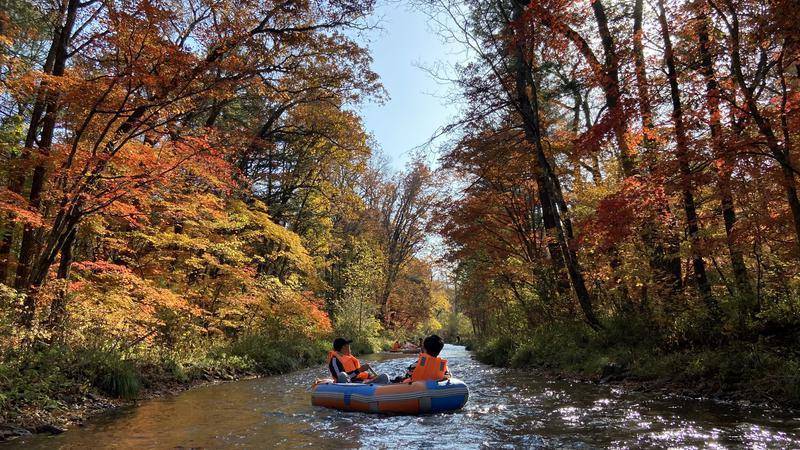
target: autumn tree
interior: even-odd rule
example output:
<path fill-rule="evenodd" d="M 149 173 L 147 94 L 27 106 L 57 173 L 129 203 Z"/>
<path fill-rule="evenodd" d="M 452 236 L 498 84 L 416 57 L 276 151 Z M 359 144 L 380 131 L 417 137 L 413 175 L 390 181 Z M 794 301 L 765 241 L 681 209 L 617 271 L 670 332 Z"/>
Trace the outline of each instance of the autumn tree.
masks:
<path fill-rule="evenodd" d="M 386 259 L 386 269 L 380 292 L 379 304 L 381 309 L 380 314 L 382 321 L 387 325 L 391 320 L 391 296 L 397 280 L 405 266 L 415 255 L 424 241 L 429 224 L 430 215 L 436 203 L 436 193 L 432 191 L 432 172 L 423 163 L 413 163 L 409 169 L 394 180 L 389 181 L 383 185 L 379 201 L 381 241 Z"/>
<path fill-rule="evenodd" d="M 239 89 L 270 89 L 270 76 L 294 69 L 305 54 L 277 44 L 285 40 L 298 49 L 308 48 L 311 41 L 327 47 L 336 36 L 328 31 L 354 23 L 371 7 L 332 3 L 320 10 L 318 5 L 269 4 L 263 9 L 225 3 L 174 5 L 175 11 L 144 2 L 127 9 L 125 5 L 69 2 L 56 12 L 57 24 L 48 59 L 36 76 L 20 74 L 18 84 L 37 99 L 34 105 L 21 161 L 35 161 L 29 184 L 22 169 L 8 182 L 11 195 L 20 195 L 26 185 L 27 209 L 42 213 L 46 226 L 27 225 L 21 237 L 14 285 L 28 292 L 28 321 L 35 307 L 35 292 L 45 281 L 50 269 L 85 218 L 109 208 L 137 209 L 139 200 L 167 178 L 190 167 L 214 176 L 209 185 L 220 189 L 235 174 L 225 153 L 236 150 L 218 141 L 226 132 L 195 127 L 198 117 L 208 115 L 218 117 Z M 64 142 L 54 142 L 56 128 L 70 130 Z M 209 117 L 204 121 L 208 128 L 216 122 Z M 103 20 L 104 29 L 89 25 Z M 65 77 L 68 64 L 74 69 Z"/>
<path fill-rule="evenodd" d="M 768 326 L 755 318 L 791 297 L 797 234 L 794 227 L 792 146 L 796 135 L 796 39 L 786 26 L 794 15 L 783 1 L 766 4 L 742 2 L 543 2 L 469 3 L 428 2 L 436 7 L 431 15 L 446 38 L 467 48 L 474 59 L 456 69 L 454 85 L 463 98 L 461 118 L 444 131 L 450 132 L 442 161 L 461 188 L 442 215 L 440 230 L 452 247 L 450 254 L 457 266 L 476 268 L 462 271 L 464 287 L 482 282 L 486 288 L 460 291 L 487 306 L 470 310 L 474 325 L 488 330 L 493 321 L 524 323 L 529 329 L 570 315 L 560 300 L 570 262 L 577 261 L 594 310 L 602 317 L 639 317 L 654 323 L 654 330 L 681 342 L 689 336 L 674 337 L 675 314 L 691 315 L 694 323 L 712 333 L 750 333 Z M 590 323 L 578 276 L 566 279 Z"/>
<path fill-rule="evenodd" d="M 542 74 L 538 60 L 534 59 L 534 51 L 540 43 L 540 37 L 535 28 L 523 21 L 526 5 L 519 1 L 485 6 L 470 4 L 487 21 L 475 20 L 446 3 L 437 3 L 443 14 L 453 17 L 455 29 L 450 32 L 479 55 L 479 62 L 465 69 L 462 78 L 466 93 L 478 108 L 465 119 L 479 121 L 482 116 L 497 112 L 491 108 L 508 108 L 516 116 L 510 125 L 521 128 L 525 143 L 534 158 L 530 169 L 535 175 L 539 205 L 541 209 L 549 256 L 557 273 L 564 270 L 587 323 L 594 328 L 599 327 L 592 305 L 592 301 L 574 244 L 575 235 L 570 212 L 552 155 L 548 155 L 545 149 L 546 126 L 542 125 L 539 90 Z"/>

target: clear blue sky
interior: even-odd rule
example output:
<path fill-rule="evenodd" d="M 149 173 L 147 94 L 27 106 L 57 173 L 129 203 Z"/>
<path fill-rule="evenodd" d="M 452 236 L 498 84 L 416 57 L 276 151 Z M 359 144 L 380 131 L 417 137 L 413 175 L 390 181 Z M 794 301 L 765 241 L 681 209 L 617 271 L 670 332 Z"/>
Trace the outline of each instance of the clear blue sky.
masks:
<path fill-rule="evenodd" d="M 379 0 L 374 17 L 381 29 L 370 31 L 365 44 L 369 47 L 374 60 L 373 69 L 379 76 L 390 97 L 384 105 L 367 104 L 360 108 L 367 129 L 372 135 L 388 161 L 394 169 L 400 169 L 410 158 L 412 149 L 428 141 L 437 130 L 456 115 L 455 105 L 448 105 L 445 97 L 451 86 L 436 80 L 420 67 L 451 66 L 464 58 L 457 46 L 444 43 L 428 23 L 426 15 L 403 2 Z M 432 162 L 433 156 L 426 158 Z"/>

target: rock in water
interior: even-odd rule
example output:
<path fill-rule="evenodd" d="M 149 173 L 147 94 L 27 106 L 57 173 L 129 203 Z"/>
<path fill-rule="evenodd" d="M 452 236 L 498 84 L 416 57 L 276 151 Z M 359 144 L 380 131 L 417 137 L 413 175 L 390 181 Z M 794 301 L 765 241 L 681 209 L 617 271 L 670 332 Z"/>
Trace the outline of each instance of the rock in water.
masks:
<path fill-rule="evenodd" d="M 0 428 L 0 442 L 2 442 L 16 437 L 30 435 L 31 433 L 30 431 L 24 428 L 7 425 L 2 425 Z"/>
<path fill-rule="evenodd" d="M 622 380 L 624 378 L 625 368 L 623 365 L 613 362 L 603 365 L 599 383 L 605 383 L 609 382 Z"/>
<path fill-rule="evenodd" d="M 50 424 L 42 424 L 44 425 L 37 426 L 34 430 L 38 433 L 58 434 L 65 433 L 66 429 Z"/>

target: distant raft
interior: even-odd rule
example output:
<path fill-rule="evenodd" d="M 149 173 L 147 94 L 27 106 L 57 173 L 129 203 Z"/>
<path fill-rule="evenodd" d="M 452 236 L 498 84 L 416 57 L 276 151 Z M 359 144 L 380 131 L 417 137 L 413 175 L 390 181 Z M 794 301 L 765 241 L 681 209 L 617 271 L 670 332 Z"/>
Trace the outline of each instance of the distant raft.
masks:
<path fill-rule="evenodd" d="M 400 383 L 384 385 L 351 383 L 332 383 L 330 380 L 315 384 L 312 389 L 312 405 L 326 407 L 346 411 L 404 414 L 418 414 L 435 413 L 459 410 L 467 403 L 469 393 L 467 386 L 460 380 L 452 378 L 444 381 L 421 381 L 410 383 Z"/>
<path fill-rule="evenodd" d="M 390 350 L 387 352 L 392 353 L 415 354 L 416 354 L 420 353 L 420 349 L 416 348 L 412 348 L 414 349 L 406 349 Z"/>

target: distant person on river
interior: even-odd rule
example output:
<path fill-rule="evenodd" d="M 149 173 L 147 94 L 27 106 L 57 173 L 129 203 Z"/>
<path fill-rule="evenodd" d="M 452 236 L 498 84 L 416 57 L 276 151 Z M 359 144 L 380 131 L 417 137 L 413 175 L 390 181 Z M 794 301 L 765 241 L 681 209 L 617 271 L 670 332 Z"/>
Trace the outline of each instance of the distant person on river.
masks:
<path fill-rule="evenodd" d="M 377 375 L 368 364 L 361 365 L 360 361 L 351 353 L 350 346 L 351 340 L 340 337 L 333 340 L 333 350 L 329 352 L 327 361 L 329 370 L 335 382 L 342 383 L 370 383 L 385 384 L 389 382 L 388 374 Z M 375 376 L 371 378 L 369 371 L 373 372 Z"/>
<path fill-rule="evenodd" d="M 418 351 L 421 349 L 418 346 L 410 342 L 405 342 L 402 347 L 402 350 L 414 350 Z"/>
<path fill-rule="evenodd" d="M 426 338 L 422 342 L 422 351 L 419 355 L 417 362 L 411 365 L 402 377 L 396 377 L 392 382 L 438 381 L 451 378 L 451 375 L 447 366 L 447 360 L 438 357 L 444 346 L 444 342 L 440 336 L 434 334 Z"/>

